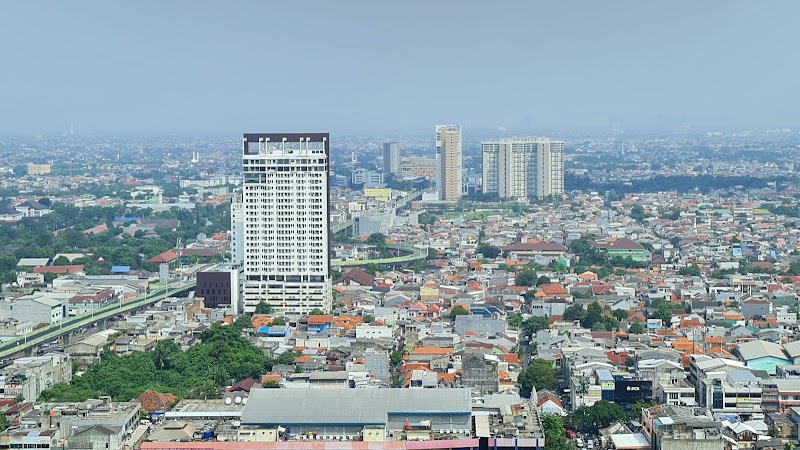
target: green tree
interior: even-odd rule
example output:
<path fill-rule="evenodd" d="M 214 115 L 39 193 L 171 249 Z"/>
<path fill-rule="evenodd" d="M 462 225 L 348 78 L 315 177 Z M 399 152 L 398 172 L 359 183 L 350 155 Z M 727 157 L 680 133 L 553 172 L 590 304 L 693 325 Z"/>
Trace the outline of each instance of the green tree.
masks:
<path fill-rule="evenodd" d="M 586 318 L 587 312 L 581 305 L 577 304 L 573 304 L 565 309 L 563 316 L 565 321 L 573 321 L 577 320 L 582 322 Z"/>
<path fill-rule="evenodd" d="M 672 315 L 671 311 L 672 305 L 671 303 L 663 299 L 658 299 L 651 302 L 649 310 L 648 318 L 661 319 L 665 327 L 669 327 L 671 323 Z"/>
<path fill-rule="evenodd" d="M 477 247 L 476 252 L 482 254 L 486 258 L 492 260 L 496 258 L 500 255 L 501 251 L 498 247 L 488 244 L 482 243 Z"/>
<path fill-rule="evenodd" d="M 572 450 L 573 448 L 567 440 L 564 423 L 561 417 L 551 414 L 543 414 L 541 417 L 545 440 L 544 450 Z"/>
<path fill-rule="evenodd" d="M 278 318 L 273 319 L 271 323 L 271 326 L 279 326 L 286 325 L 286 321 L 282 318 L 278 317 Z"/>
<path fill-rule="evenodd" d="M 244 314 L 237 317 L 235 321 L 230 325 L 241 333 L 243 330 L 252 328 L 253 326 L 251 316 Z"/>
<path fill-rule="evenodd" d="M 514 278 L 514 284 L 517 286 L 533 286 L 536 284 L 537 276 L 536 272 L 533 270 L 528 268 L 524 268 L 517 271 Z"/>
<path fill-rule="evenodd" d="M 531 338 L 537 333 L 541 330 L 549 329 L 549 319 L 545 316 L 533 316 L 524 322 L 522 326 L 522 332 L 525 337 Z"/>
<path fill-rule="evenodd" d="M 585 317 L 581 323 L 583 327 L 591 329 L 595 324 L 601 321 L 603 312 L 601 307 L 597 301 L 596 301 L 588 305 Z"/>
<path fill-rule="evenodd" d="M 700 276 L 701 274 L 701 270 L 698 265 L 694 264 L 693 265 L 681 268 L 678 272 L 679 275 L 688 276 Z"/>
<path fill-rule="evenodd" d="M 376 247 L 385 246 L 386 244 L 386 236 L 381 233 L 373 233 L 368 237 L 367 242 L 368 244 L 378 246 Z"/>
<path fill-rule="evenodd" d="M 56 266 L 69 265 L 70 263 L 69 259 L 62 255 L 57 258 L 53 261 L 53 265 Z"/>
<path fill-rule="evenodd" d="M 520 313 L 513 313 L 508 315 L 507 320 L 508 325 L 516 329 L 520 328 L 523 322 L 522 314 Z"/>
<path fill-rule="evenodd" d="M 276 364 L 282 364 L 286 365 L 293 364 L 296 359 L 302 354 L 288 351 L 281 354 L 276 360 Z"/>
<path fill-rule="evenodd" d="M 375 318 L 373 315 L 369 314 L 365 314 L 362 318 L 365 324 L 366 323 L 370 323 L 374 322 Z"/>
<path fill-rule="evenodd" d="M 403 361 L 403 353 L 399 351 L 396 350 L 391 352 L 390 357 L 390 361 L 393 366 L 399 366 Z"/>
<path fill-rule="evenodd" d="M 310 311 L 309 315 L 322 315 L 326 314 L 322 310 L 318 308 L 315 308 L 311 311 Z"/>
<path fill-rule="evenodd" d="M 433 248 L 429 248 L 427 253 L 426 260 L 430 261 L 434 260 L 439 259 L 439 255 L 437 250 Z"/>
<path fill-rule="evenodd" d="M 631 408 L 626 414 L 627 420 L 632 421 L 640 421 L 642 417 L 642 410 L 647 409 L 653 407 L 657 405 L 656 401 L 651 399 L 651 401 L 639 400 L 631 406 Z"/>
<path fill-rule="evenodd" d="M 421 225 L 426 225 L 433 224 L 437 221 L 437 216 L 433 214 L 424 211 L 419 213 L 418 218 L 418 223 Z"/>
<path fill-rule="evenodd" d="M 548 276 L 543 275 L 541 276 L 539 276 L 536 281 L 536 286 L 540 286 L 544 284 L 548 284 L 552 282 L 551 281 Z"/>
<path fill-rule="evenodd" d="M 555 375 L 555 370 L 552 363 L 541 358 L 537 358 L 529 364 L 527 368 L 520 373 L 517 380 L 520 385 L 522 395 L 527 398 L 530 397 L 532 390 L 546 389 L 555 391 L 558 387 L 558 381 Z"/>
<path fill-rule="evenodd" d="M 256 305 L 255 310 L 255 314 L 271 314 L 272 312 L 272 307 L 264 301 L 262 300 Z"/>
<path fill-rule="evenodd" d="M 460 315 L 467 315 L 470 313 L 464 307 L 460 305 L 455 305 L 457 306 L 453 307 L 449 314 L 451 319 L 455 320 L 456 317 Z"/>
<path fill-rule="evenodd" d="M 649 215 L 646 215 L 642 206 L 637 204 L 632 207 L 631 210 L 630 214 L 631 218 L 635 220 L 640 223 L 643 223 L 645 219 Z"/>
<path fill-rule="evenodd" d="M 621 309 L 615 309 L 612 313 L 615 318 L 620 321 L 621 321 L 628 317 L 630 311 L 626 311 Z"/>
<path fill-rule="evenodd" d="M 641 334 L 645 331 L 644 330 L 642 323 L 637 321 L 631 324 L 628 331 L 631 334 Z"/>
<path fill-rule="evenodd" d="M 569 424 L 574 428 L 582 432 L 596 434 L 599 429 L 607 427 L 614 422 L 625 418 L 625 414 L 623 408 L 615 403 L 604 400 L 600 400 L 591 406 L 582 406 L 576 409 L 569 417 Z"/>

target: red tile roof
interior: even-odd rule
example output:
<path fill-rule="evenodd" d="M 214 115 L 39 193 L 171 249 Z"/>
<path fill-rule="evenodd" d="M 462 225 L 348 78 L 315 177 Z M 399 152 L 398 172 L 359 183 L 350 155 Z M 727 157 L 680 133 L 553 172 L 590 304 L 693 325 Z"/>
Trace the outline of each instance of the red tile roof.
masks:
<path fill-rule="evenodd" d="M 606 248 L 609 250 L 623 250 L 640 251 L 644 251 L 645 249 L 644 247 L 628 238 L 620 238 L 615 241 Z"/>
<path fill-rule="evenodd" d="M 150 259 L 149 262 L 157 264 L 171 262 L 176 260 L 178 256 L 176 252 L 170 251 L 166 251 Z"/>
<path fill-rule="evenodd" d="M 42 274 L 48 273 L 57 274 L 73 274 L 80 271 L 84 270 L 84 265 L 65 265 L 61 266 L 51 266 L 33 267 L 33 273 Z"/>
<path fill-rule="evenodd" d="M 151 390 L 146 390 L 139 398 L 142 408 L 149 413 L 153 413 L 156 411 L 164 410 L 168 409 L 171 405 L 177 401 L 177 397 L 169 393 L 161 393 Z"/>
<path fill-rule="evenodd" d="M 246 378 L 231 386 L 228 390 L 230 392 L 237 391 L 241 391 L 250 392 L 250 391 L 256 383 L 252 378 Z"/>

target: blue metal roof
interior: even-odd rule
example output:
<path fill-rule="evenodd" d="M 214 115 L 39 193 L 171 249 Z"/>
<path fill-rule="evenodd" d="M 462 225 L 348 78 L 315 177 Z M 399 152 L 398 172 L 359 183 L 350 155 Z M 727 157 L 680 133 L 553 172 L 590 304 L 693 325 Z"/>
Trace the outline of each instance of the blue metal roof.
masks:
<path fill-rule="evenodd" d="M 605 369 L 600 369 L 596 371 L 596 372 L 598 379 L 602 381 L 614 381 L 614 379 L 610 371 Z"/>
<path fill-rule="evenodd" d="M 131 266 L 112 266 L 111 271 L 112 272 L 128 272 L 131 270 Z"/>

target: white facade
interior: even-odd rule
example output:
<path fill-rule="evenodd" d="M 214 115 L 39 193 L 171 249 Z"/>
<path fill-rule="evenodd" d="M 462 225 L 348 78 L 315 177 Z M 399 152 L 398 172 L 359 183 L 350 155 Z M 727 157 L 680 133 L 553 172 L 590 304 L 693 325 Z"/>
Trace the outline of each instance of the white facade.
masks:
<path fill-rule="evenodd" d="M 564 195 L 564 173 L 563 158 L 564 142 L 544 139 L 526 137 L 507 139 L 482 143 L 482 173 L 484 193 L 497 193 L 498 197 L 519 200 L 529 197 L 541 198 L 553 195 Z"/>
<path fill-rule="evenodd" d="M 235 193 L 231 203 L 231 263 L 238 265 L 244 265 L 244 209 L 242 193 Z"/>
<path fill-rule="evenodd" d="M 393 339 L 393 332 L 391 327 L 382 325 L 359 324 L 356 328 L 356 339 Z"/>
<path fill-rule="evenodd" d="M 307 313 L 316 308 L 327 311 L 331 309 L 331 282 L 329 272 L 329 197 L 328 134 L 245 134 L 243 154 L 244 268 L 244 312 L 253 312 L 260 301 L 266 301 L 278 313 L 296 314 Z"/>

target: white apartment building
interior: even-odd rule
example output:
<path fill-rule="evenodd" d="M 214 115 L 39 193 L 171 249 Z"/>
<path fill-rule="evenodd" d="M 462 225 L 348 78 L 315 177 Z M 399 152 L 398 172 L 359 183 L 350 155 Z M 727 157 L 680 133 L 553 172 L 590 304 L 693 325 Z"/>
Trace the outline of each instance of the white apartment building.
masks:
<path fill-rule="evenodd" d="M 501 198 L 520 200 L 532 197 L 541 198 L 553 195 L 564 195 L 564 167 L 563 162 L 564 142 L 538 138 L 524 137 L 516 137 L 497 141 L 482 142 L 482 173 L 484 193 L 496 193 Z"/>
<path fill-rule="evenodd" d="M 242 192 L 235 192 L 231 202 L 231 253 L 231 263 L 242 266 L 244 265 L 244 206 Z"/>
<path fill-rule="evenodd" d="M 436 189 L 440 201 L 455 202 L 461 198 L 462 190 L 463 160 L 461 127 L 456 125 L 436 125 L 436 162 L 437 166 L 436 181 Z"/>
<path fill-rule="evenodd" d="M 316 308 L 327 311 L 331 309 L 331 282 L 329 272 L 329 135 L 325 133 L 294 133 L 290 134 L 245 134 L 243 140 L 243 181 L 244 283 L 243 301 L 245 312 L 253 312 L 260 301 L 268 302 L 278 313 L 295 314 L 307 313 Z"/>

